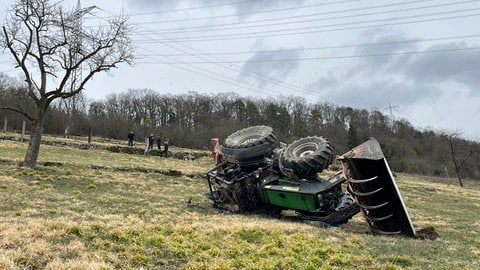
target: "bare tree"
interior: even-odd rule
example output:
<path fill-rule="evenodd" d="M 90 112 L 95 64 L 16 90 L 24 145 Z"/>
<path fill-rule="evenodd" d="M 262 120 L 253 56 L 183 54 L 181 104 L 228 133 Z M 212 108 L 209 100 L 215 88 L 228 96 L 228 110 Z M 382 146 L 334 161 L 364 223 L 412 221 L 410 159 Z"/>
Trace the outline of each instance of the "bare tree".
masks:
<path fill-rule="evenodd" d="M 463 179 L 462 174 L 464 167 L 466 163 L 473 155 L 473 154 L 479 150 L 476 144 L 470 143 L 461 137 L 461 132 L 457 131 L 447 131 L 442 133 L 446 139 L 448 143 L 450 154 L 454 169 L 455 175 L 457 178 L 461 187 L 463 187 Z"/>
<path fill-rule="evenodd" d="M 108 71 L 123 62 L 132 64 L 133 58 L 133 44 L 127 34 L 129 30 L 126 17 L 122 15 L 114 17 L 104 24 L 83 26 L 78 21 L 84 11 L 78 9 L 69 11 L 65 9 L 55 1 L 45 0 L 18 0 L 14 3 L 2 30 L 1 43 L 10 53 L 13 58 L 17 68 L 21 69 L 25 82 L 25 87 L 28 98 L 33 101 L 34 105 L 33 113 L 12 105 L 1 107 L 21 114 L 32 122 L 32 127 L 30 139 L 24 162 L 25 167 L 35 168 L 39 152 L 46 112 L 51 102 L 59 98 L 66 99 L 74 97 L 82 91 L 87 83 L 95 74 Z"/>

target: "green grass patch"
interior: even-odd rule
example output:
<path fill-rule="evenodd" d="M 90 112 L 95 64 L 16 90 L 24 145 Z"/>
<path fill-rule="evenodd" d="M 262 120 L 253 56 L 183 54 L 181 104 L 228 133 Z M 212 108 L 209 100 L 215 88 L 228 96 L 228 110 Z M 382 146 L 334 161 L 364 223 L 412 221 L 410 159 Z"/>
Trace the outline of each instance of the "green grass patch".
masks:
<path fill-rule="evenodd" d="M 42 145 L 38 169 L 30 170 L 18 166 L 26 150 L 25 142 L 0 141 L 2 160 L 0 170 L 0 269 L 264 269 L 480 269 L 480 211 L 476 211 L 480 205 L 480 185 L 471 182 L 463 189 L 452 183 L 430 181 L 417 176 L 399 175 L 397 182 L 416 229 L 433 225 L 441 237 L 435 241 L 373 235 L 368 229 L 362 216 L 358 215 L 340 229 L 329 229 L 252 214 L 239 215 L 217 212 L 203 194 L 209 190 L 205 180 L 201 177 L 212 165 L 212 158 L 185 161 L 148 156 L 114 153 L 99 149 L 82 150 L 74 148 Z M 190 199 L 196 206 L 185 203 Z"/>

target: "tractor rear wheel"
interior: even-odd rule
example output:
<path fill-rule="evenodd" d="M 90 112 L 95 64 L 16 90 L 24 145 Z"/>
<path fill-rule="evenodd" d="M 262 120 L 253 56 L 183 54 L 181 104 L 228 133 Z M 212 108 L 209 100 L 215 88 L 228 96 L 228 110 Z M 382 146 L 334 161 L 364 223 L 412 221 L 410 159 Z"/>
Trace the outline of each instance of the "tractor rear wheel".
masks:
<path fill-rule="evenodd" d="M 234 148 L 245 148 L 267 143 L 274 145 L 278 142 L 277 138 L 272 128 L 268 126 L 253 126 L 251 127 L 245 128 L 237 131 L 228 136 L 225 141 L 224 144 L 225 147 Z"/>
<path fill-rule="evenodd" d="M 283 152 L 280 161 L 282 167 L 290 171 L 299 178 L 309 179 L 314 178 L 316 174 L 327 168 L 333 162 L 333 148 L 330 143 L 322 137 L 313 136 L 302 138 L 288 145 Z"/>
<path fill-rule="evenodd" d="M 271 154 L 278 144 L 278 140 L 275 133 L 271 127 L 265 126 L 254 126 L 246 128 L 237 131 L 228 136 L 221 148 L 221 152 L 224 157 L 232 162 L 249 165 L 254 165 L 262 162 L 265 156 Z"/>

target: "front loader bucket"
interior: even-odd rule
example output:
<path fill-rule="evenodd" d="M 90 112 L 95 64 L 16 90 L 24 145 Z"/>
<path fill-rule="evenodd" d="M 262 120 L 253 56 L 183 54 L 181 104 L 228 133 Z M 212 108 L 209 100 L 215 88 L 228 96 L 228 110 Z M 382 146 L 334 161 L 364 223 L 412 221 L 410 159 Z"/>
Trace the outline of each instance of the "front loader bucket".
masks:
<path fill-rule="evenodd" d="M 415 236 L 415 231 L 412 223 L 391 171 L 378 142 L 373 138 L 357 146 L 350 151 L 336 158 L 342 162 L 343 168 L 343 172 L 348 182 L 348 190 L 353 195 L 363 214 L 372 232 L 382 234 L 401 234 L 412 237 Z"/>

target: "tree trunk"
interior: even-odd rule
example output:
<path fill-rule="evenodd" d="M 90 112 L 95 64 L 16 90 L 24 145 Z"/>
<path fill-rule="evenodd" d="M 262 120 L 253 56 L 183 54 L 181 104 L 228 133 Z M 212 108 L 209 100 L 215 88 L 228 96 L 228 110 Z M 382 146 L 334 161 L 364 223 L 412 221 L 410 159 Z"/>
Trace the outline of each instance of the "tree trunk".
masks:
<path fill-rule="evenodd" d="M 455 168 L 455 170 L 456 176 L 459 182 L 459 184 L 462 188 L 463 186 L 463 182 L 462 178 L 460 174 L 460 170 L 459 172 L 460 169 Z"/>
<path fill-rule="evenodd" d="M 25 157 L 23 165 L 28 168 L 35 169 L 39 153 L 40 146 L 43 134 L 45 117 L 45 112 L 41 109 L 38 110 L 38 116 L 37 120 L 33 122 L 32 131 L 31 131 L 29 143 Z"/>
<path fill-rule="evenodd" d="M 458 179 L 460 187 L 464 187 L 462 178 L 460 176 Z"/>

